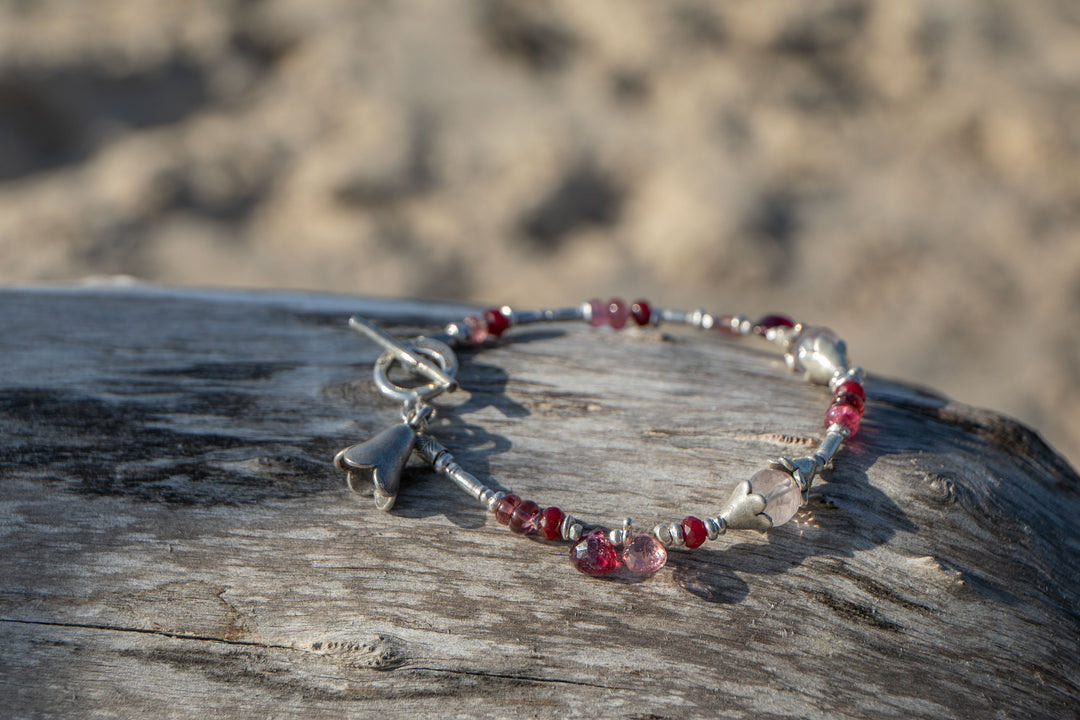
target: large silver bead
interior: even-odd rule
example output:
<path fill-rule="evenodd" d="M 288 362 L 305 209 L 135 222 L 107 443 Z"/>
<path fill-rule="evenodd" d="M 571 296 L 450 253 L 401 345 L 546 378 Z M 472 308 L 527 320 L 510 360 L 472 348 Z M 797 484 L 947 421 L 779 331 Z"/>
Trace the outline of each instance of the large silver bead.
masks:
<path fill-rule="evenodd" d="M 803 373 L 806 380 L 818 384 L 827 385 L 834 376 L 847 370 L 846 343 L 831 330 L 824 327 L 805 327 L 784 355 L 788 365 L 794 372 Z"/>

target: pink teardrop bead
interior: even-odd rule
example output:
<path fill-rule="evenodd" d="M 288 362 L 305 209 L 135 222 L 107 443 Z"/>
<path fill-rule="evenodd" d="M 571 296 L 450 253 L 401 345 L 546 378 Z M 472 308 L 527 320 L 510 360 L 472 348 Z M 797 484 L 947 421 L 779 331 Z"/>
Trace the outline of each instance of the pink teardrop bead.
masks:
<path fill-rule="evenodd" d="M 750 492 L 764 497 L 766 504 L 763 513 L 771 519 L 774 527 L 782 525 L 792 519 L 802 504 L 802 494 L 799 487 L 790 474 L 779 470 L 771 469 L 767 469 L 756 472 L 749 480 Z"/>
<path fill-rule="evenodd" d="M 639 533 L 631 538 L 624 546 L 621 555 L 623 564 L 632 572 L 643 575 L 648 575 L 656 572 L 666 564 L 667 554 L 665 547 L 654 537 L 645 533 Z"/>
<path fill-rule="evenodd" d="M 489 335 L 486 321 L 481 317 L 474 315 L 469 315 L 464 318 L 464 322 L 468 329 L 470 342 L 475 345 L 481 345 L 488 339 Z"/>
<path fill-rule="evenodd" d="M 598 528 L 590 532 L 571 548 L 570 553 L 571 562 L 577 570 L 587 575 L 598 577 L 609 575 L 619 568 L 620 562 L 614 547 L 608 539 L 602 529 Z"/>

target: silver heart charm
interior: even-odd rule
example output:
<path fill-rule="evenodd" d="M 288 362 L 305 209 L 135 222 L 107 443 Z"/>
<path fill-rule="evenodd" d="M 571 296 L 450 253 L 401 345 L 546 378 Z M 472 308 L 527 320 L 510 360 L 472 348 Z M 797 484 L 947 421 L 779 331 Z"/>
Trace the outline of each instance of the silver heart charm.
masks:
<path fill-rule="evenodd" d="M 399 487 L 401 473 L 411 455 L 416 439 L 416 432 L 405 423 L 391 427 L 365 442 L 348 447 L 335 456 L 334 463 L 337 468 L 347 473 L 349 488 L 356 492 L 366 493 L 373 488 L 376 507 L 387 512 L 394 505 Z"/>

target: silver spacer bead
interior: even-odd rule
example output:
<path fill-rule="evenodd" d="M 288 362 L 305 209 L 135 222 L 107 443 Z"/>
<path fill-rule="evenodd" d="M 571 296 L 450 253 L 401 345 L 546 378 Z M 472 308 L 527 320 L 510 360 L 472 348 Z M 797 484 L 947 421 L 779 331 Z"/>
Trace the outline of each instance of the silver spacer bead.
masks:
<path fill-rule="evenodd" d="M 722 517 L 717 517 L 713 518 L 707 518 L 703 521 L 707 531 L 707 538 L 711 541 L 715 539 L 726 531 L 726 524 Z"/>
<path fill-rule="evenodd" d="M 686 323 L 694 327 L 705 330 L 711 329 L 716 325 L 716 320 L 715 316 L 709 313 L 702 308 L 698 308 L 691 312 L 686 317 Z"/>
<path fill-rule="evenodd" d="M 579 523 L 574 523 L 569 530 L 569 535 L 568 539 L 574 542 L 579 541 L 582 535 L 583 528 Z"/>
<path fill-rule="evenodd" d="M 660 543 L 668 547 L 672 545 L 672 539 L 668 525 L 662 523 L 656 525 L 653 530 L 653 534 Z"/>
<path fill-rule="evenodd" d="M 486 502 L 487 508 L 490 512 L 495 512 L 497 506 L 499 502 L 506 494 L 500 491 L 496 491 L 498 492 L 494 492 Z"/>
<path fill-rule="evenodd" d="M 455 321 L 446 325 L 444 332 L 453 345 L 457 347 L 466 346 L 471 346 L 470 336 L 470 332 L 468 327 L 464 321 Z"/>
<path fill-rule="evenodd" d="M 592 306 L 590 301 L 585 301 L 579 306 L 580 308 L 581 319 L 587 323 L 591 323 L 592 317 Z"/>
<path fill-rule="evenodd" d="M 485 488 L 483 492 L 477 498 L 481 504 L 485 507 L 489 507 L 496 492 L 489 488 Z"/>
<path fill-rule="evenodd" d="M 626 542 L 633 534 L 632 519 L 628 517 L 623 520 L 622 528 L 609 531 L 608 536 L 609 540 L 615 545 L 620 545 Z"/>
<path fill-rule="evenodd" d="M 668 523 L 667 529 L 671 539 L 671 546 L 682 546 L 684 543 L 684 538 L 681 524 L 676 522 Z"/>
<path fill-rule="evenodd" d="M 570 538 L 571 529 L 577 521 L 573 516 L 567 513 L 566 513 L 560 526 L 560 535 L 564 541 L 572 538 Z"/>
<path fill-rule="evenodd" d="M 838 373 L 830 380 L 829 385 L 830 391 L 834 392 L 842 383 L 849 381 L 853 381 L 863 385 L 866 373 L 862 367 L 854 367 Z"/>

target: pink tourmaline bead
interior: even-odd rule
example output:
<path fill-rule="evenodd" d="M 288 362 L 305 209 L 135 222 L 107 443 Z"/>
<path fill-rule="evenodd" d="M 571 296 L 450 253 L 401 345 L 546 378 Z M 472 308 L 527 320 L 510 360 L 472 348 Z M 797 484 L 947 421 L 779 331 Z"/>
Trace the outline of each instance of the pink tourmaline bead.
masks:
<path fill-rule="evenodd" d="M 607 308 L 607 323 L 614 329 L 618 330 L 624 327 L 630 315 L 630 311 L 626 302 L 620 298 L 612 298 L 609 302 Z"/>
<path fill-rule="evenodd" d="M 496 519 L 500 524 L 507 525 L 514 510 L 521 502 L 520 496 L 512 494 L 507 494 L 497 503 L 495 513 Z"/>
<path fill-rule="evenodd" d="M 802 493 L 790 474 L 779 470 L 771 469 L 757 471 L 749 480 L 750 492 L 764 497 L 766 504 L 763 513 L 771 519 L 774 527 L 782 525 L 790 520 L 795 515 L 802 503 Z"/>
<path fill-rule="evenodd" d="M 509 526 L 512 531 L 519 534 L 526 535 L 533 533 L 537 528 L 537 523 L 541 510 L 537 503 L 530 500 L 524 500 L 515 507 L 509 519 Z"/>
<path fill-rule="evenodd" d="M 603 301 L 598 298 L 592 298 L 589 302 L 591 312 L 590 323 L 592 327 L 600 327 L 606 323 L 608 317 L 607 310 L 607 306 Z"/>
<path fill-rule="evenodd" d="M 719 332 L 730 337 L 737 337 L 741 334 L 733 325 L 735 318 L 731 315 L 724 315 L 717 318 L 715 326 Z"/>
<path fill-rule="evenodd" d="M 540 534 L 547 540 L 558 540 L 561 536 L 561 527 L 566 515 L 557 507 L 548 507 L 543 510 L 540 516 L 539 523 Z"/>
<path fill-rule="evenodd" d="M 624 546 L 621 555 L 622 563 L 632 572 L 643 575 L 648 575 L 654 573 L 666 564 L 667 552 L 664 546 L 654 537 L 645 533 L 639 533 L 631 538 Z"/>
<path fill-rule="evenodd" d="M 835 423 L 847 428 L 850 437 L 855 436 L 860 424 L 861 418 L 861 414 L 856 408 L 851 405 L 843 404 L 833 404 L 828 409 L 825 416 L 825 428 Z"/>
<path fill-rule="evenodd" d="M 694 516 L 688 516 L 681 521 L 685 547 L 692 549 L 696 548 L 703 544 L 707 537 L 707 530 L 703 521 Z"/>
<path fill-rule="evenodd" d="M 483 344 L 489 338 L 489 333 L 487 328 L 487 324 L 483 318 L 475 315 L 469 315 L 464 318 L 464 322 L 468 328 L 469 332 L 469 339 L 472 344 L 477 345 Z"/>
<path fill-rule="evenodd" d="M 650 322 L 652 315 L 651 305 L 645 299 L 638 299 L 631 305 L 631 314 L 636 324 L 640 326 L 645 326 Z"/>
<path fill-rule="evenodd" d="M 569 554 L 571 562 L 577 570 L 587 575 L 601 577 L 615 572 L 620 566 L 620 561 L 614 547 L 608 539 L 602 529 L 598 528 L 591 531 L 572 547 Z"/>

